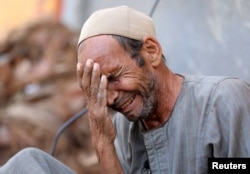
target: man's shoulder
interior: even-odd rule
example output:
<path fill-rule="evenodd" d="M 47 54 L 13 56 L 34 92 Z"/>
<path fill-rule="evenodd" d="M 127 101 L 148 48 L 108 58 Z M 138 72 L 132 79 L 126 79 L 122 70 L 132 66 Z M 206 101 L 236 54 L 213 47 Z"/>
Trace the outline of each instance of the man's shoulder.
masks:
<path fill-rule="evenodd" d="M 242 79 L 236 77 L 226 76 L 212 76 L 194 75 L 182 75 L 184 79 L 183 85 L 188 88 L 191 87 L 191 88 L 210 89 L 217 89 L 225 88 L 234 90 L 235 89 L 245 88 L 246 89 L 250 89 L 250 84 Z"/>
<path fill-rule="evenodd" d="M 196 75 L 182 75 L 184 78 L 184 83 L 188 83 L 205 84 L 220 84 L 221 82 L 223 83 L 225 81 L 238 81 L 239 79 L 235 77 L 227 76 L 212 76 Z"/>

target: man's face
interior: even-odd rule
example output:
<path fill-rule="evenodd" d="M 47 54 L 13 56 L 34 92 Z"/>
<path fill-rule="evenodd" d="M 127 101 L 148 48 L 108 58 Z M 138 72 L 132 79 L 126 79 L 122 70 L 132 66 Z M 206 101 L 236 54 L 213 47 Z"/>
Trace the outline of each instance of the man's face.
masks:
<path fill-rule="evenodd" d="M 85 65 L 87 59 L 92 59 L 94 62 L 99 64 L 101 69 L 101 73 L 107 76 L 108 81 L 107 90 L 107 106 L 123 114 L 131 121 L 136 121 L 140 119 L 148 118 L 152 113 L 157 104 L 156 95 L 156 77 L 152 73 L 149 68 L 147 62 L 143 67 L 139 67 L 136 63 L 124 49 L 120 45 L 112 36 L 102 35 L 103 36 L 98 36 L 87 39 L 80 47 L 78 53 L 78 61 L 84 65 Z"/>

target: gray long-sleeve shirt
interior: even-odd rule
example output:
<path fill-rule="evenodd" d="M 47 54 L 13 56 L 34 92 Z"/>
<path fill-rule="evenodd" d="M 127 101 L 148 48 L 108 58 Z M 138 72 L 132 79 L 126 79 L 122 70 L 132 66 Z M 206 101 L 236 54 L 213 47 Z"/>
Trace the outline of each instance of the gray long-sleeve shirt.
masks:
<path fill-rule="evenodd" d="M 250 157 L 250 85 L 245 82 L 238 79 L 226 77 L 183 76 L 185 77 L 182 88 L 169 120 L 161 127 L 150 131 L 146 131 L 140 122 L 133 123 L 128 121 L 124 116 L 118 114 L 114 117 L 114 121 L 117 131 L 117 137 L 115 143 L 117 153 L 120 161 L 126 173 L 146 173 L 150 171 L 157 174 L 195 174 L 207 173 L 207 161 L 209 157 Z"/>

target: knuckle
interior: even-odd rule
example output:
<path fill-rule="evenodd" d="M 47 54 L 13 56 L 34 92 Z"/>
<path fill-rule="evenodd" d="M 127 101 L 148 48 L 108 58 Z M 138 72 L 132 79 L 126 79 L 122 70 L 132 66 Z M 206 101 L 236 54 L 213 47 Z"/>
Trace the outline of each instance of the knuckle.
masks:
<path fill-rule="evenodd" d="M 82 89 L 86 90 L 88 85 L 87 84 L 86 82 L 82 81 L 80 84 Z"/>
<path fill-rule="evenodd" d="M 98 90 L 99 89 L 95 87 L 91 87 L 91 94 L 96 95 L 97 95 Z"/>

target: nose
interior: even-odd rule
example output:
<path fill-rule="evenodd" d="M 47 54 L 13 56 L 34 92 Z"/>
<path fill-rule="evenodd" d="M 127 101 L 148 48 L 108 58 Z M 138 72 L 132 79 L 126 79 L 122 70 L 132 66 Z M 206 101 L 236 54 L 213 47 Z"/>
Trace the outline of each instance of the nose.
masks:
<path fill-rule="evenodd" d="M 118 97 L 118 91 L 114 90 L 108 90 L 107 93 L 107 102 L 108 106 L 109 106 L 113 105 L 115 101 Z"/>

